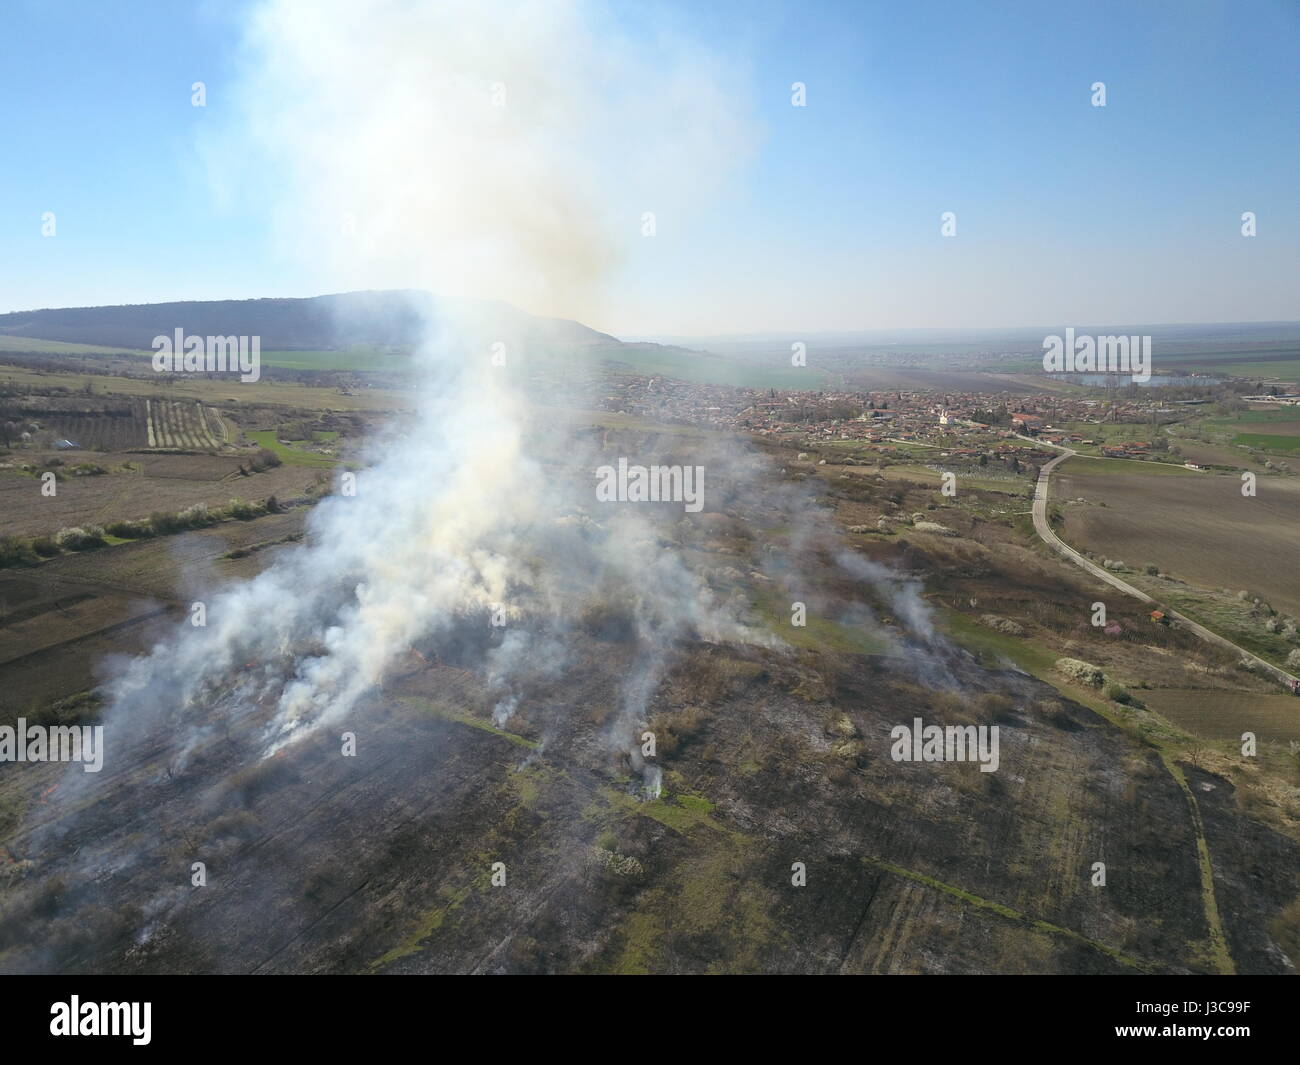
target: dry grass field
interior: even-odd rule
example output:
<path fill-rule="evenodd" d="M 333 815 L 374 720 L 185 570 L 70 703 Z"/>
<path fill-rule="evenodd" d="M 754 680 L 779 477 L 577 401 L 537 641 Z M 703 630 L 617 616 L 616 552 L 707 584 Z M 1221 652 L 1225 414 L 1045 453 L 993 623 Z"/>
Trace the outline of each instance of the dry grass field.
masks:
<path fill-rule="evenodd" d="M 247 383 L 227 377 L 210 379 L 202 376 L 173 378 L 174 383 L 165 384 L 156 377 L 134 377 L 42 371 L 0 362 L 0 386 L 9 383 L 41 389 L 66 388 L 77 394 L 88 385 L 98 392 L 111 392 L 124 395 L 177 400 L 187 399 L 210 404 L 222 403 L 282 405 L 312 410 L 342 410 L 375 411 L 406 410 L 414 406 L 412 393 L 391 389 L 368 388 L 345 394 L 338 389 L 265 379 Z"/>
<path fill-rule="evenodd" d="M 183 621 L 188 595 L 225 582 L 252 577 L 304 530 L 306 507 L 249 521 L 230 521 L 205 529 L 60 556 L 33 568 L 23 567 L 0 570 L 0 724 L 94 686 L 102 678 L 108 656 L 145 650 L 168 627 Z"/>
<path fill-rule="evenodd" d="M 242 477 L 238 472 L 241 461 L 247 464 L 247 456 L 237 457 L 174 455 L 102 454 L 70 452 L 68 462 L 92 462 L 113 471 L 95 476 L 67 476 L 57 482 L 57 495 L 50 497 L 41 495 L 41 479 L 9 470 L 0 470 L 0 505 L 4 534 L 30 537 L 55 534 L 62 528 L 148 518 L 154 512 L 174 513 L 200 502 L 212 507 L 228 504 L 231 499 L 261 500 L 273 495 L 283 500 L 303 495 L 314 483 L 318 471 L 305 467 L 287 465 Z M 121 467 L 128 460 L 133 466 L 128 472 Z"/>
<path fill-rule="evenodd" d="M 1263 459 L 1254 457 L 1244 448 L 1232 446 L 1208 444 L 1197 441 L 1178 439 L 1177 443 L 1184 460 L 1203 465 L 1235 467 L 1246 470 L 1262 470 L 1264 463 Z"/>

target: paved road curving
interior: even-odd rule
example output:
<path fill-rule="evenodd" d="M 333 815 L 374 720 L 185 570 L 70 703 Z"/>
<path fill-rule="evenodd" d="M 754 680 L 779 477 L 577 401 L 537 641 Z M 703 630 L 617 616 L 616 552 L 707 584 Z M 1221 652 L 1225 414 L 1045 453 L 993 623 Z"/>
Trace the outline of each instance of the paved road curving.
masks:
<path fill-rule="evenodd" d="M 1051 471 L 1062 462 L 1079 454 L 1074 450 L 1027 437 L 1020 437 L 1036 444 L 1057 448 L 1062 453 L 1042 466 L 1036 486 L 1032 512 L 1034 527 L 1041 539 L 1099 580 L 1145 603 L 1157 604 L 1152 597 L 1090 560 L 1060 539 L 1050 527 L 1046 512 Z M 1161 607 L 1168 618 L 1174 620 L 1206 641 L 1228 649 L 1253 662 L 1285 687 L 1300 679 L 1181 614 L 1166 607 Z"/>

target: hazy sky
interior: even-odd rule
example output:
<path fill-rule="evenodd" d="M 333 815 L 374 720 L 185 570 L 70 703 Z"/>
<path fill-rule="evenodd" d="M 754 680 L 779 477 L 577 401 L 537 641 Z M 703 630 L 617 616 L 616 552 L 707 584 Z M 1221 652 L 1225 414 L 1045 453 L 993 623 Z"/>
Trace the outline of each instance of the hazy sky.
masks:
<path fill-rule="evenodd" d="M 752 148 L 692 203 L 627 202 L 626 239 L 592 326 L 617 334 L 705 334 L 886 328 L 1299 319 L 1300 294 L 1300 4 L 1292 2 L 909 3 L 644 3 L 608 6 L 624 34 L 666 26 L 718 58 L 727 104 L 751 132 Z M 239 54 L 242 5 L 221 3 L 8 0 L 0 11 L 0 311 L 56 306 L 314 294 L 355 286 L 286 254 L 271 237 L 276 220 L 258 199 L 217 195 L 251 161 L 234 151 L 215 161 L 227 174 L 212 175 L 198 146 L 223 117 Z M 641 211 L 656 212 L 656 236 L 641 237 Z M 206 83 L 207 107 L 191 106 L 191 83 Z M 1241 214 L 1256 213 L 1258 236 L 1241 236 Z M 1105 82 L 1106 107 L 1091 106 L 1092 83 Z M 791 105 L 793 82 L 806 84 L 806 107 Z M 942 213 L 956 215 L 956 236 L 940 235 Z M 43 213 L 55 212 L 56 236 L 42 236 Z"/>

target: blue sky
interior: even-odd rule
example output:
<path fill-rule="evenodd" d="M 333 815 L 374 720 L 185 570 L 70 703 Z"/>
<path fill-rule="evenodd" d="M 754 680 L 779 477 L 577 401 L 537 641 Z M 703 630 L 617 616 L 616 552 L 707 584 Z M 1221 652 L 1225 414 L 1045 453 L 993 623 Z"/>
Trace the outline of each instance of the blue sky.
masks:
<path fill-rule="evenodd" d="M 1300 311 L 1300 5 L 1290 3 L 744 3 L 611 5 L 625 29 L 670 22 L 739 69 L 736 106 L 751 115 L 757 147 L 685 217 L 663 220 L 655 242 L 631 242 L 595 326 L 620 334 L 693 334 L 882 328 L 1298 319 Z M 0 126 L 6 149 L 0 171 L 0 311 L 49 306 L 316 294 L 330 283 L 274 247 L 268 215 L 254 203 L 221 203 L 196 147 L 206 124 L 219 120 L 240 37 L 241 6 L 215 3 L 10 2 L 0 12 Z M 1241 212 L 1257 212 L 1258 236 L 1240 236 Z M 191 107 L 190 85 L 207 84 L 208 107 Z M 807 107 L 790 106 L 790 85 L 807 84 Z M 955 212 L 957 236 L 940 236 L 940 214 Z M 1106 82 L 1107 107 L 1089 104 L 1094 81 Z M 40 235 L 45 211 L 56 212 L 57 236 Z"/>

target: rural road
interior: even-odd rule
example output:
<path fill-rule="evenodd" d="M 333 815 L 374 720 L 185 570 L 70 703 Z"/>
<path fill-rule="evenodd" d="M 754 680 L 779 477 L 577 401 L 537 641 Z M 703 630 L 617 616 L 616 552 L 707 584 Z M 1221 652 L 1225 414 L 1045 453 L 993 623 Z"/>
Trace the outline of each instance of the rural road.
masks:
<path fill-rule="evenodd" d="M 1035 491 L 1032 512 L 1034 527 L 1040 538 L 1060 553 L 1103 582 L 1146 603 L 1157 605 L 1153 598 L 1087 558 L 1059 538 L 1051 528 L 1047 519 L 1047 509 L 1050 475 L 1057 465 L 1079 453 L 1071 449 L 1017 434 L 1018 438 L 1055 448 L 1063 453 L 1049 461 L 1041 468 Z M 1253 662 L 1285 687 L 1300 679 L 1262 659 L 1258 656 L 1186 617 L 1166 607 L 1162 607 L 1166 616 L 1194 633 L 1202 639 L 1228 649 Z"/>

